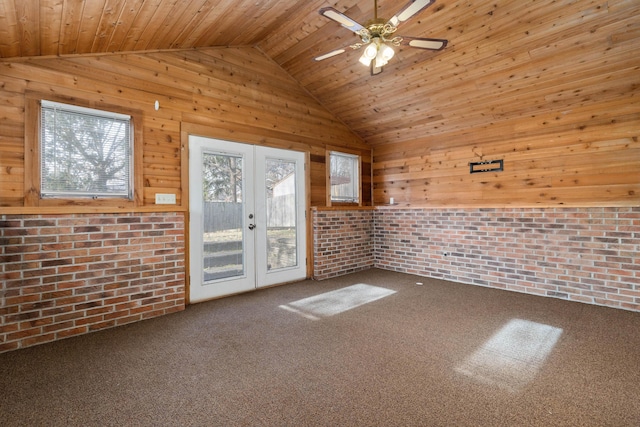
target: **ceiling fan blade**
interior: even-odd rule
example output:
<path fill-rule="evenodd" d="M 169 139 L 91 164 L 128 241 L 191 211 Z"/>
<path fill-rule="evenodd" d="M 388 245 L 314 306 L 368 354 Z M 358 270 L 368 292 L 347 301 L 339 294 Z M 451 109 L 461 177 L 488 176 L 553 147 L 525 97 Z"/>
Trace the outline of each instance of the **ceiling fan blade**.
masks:
<path fill-rule="evenodd" d="M 343 14 L 337 10 L 331 7 L 320 8 L 319 13 L 322 15 L 340 24 L 344 27 L 356 33 L 364 27 L 355 21 Z"/>
<path fill-rule="evenodd" d="M 395 27 L 396 27 L 402 22 L 407 20 L 427 7 L 432 4 L 436 0 L 410 0 L 407 4 L 387 22 Z"/>
<path fill-rule="evenodd" d="M 328 58 L 341 54 L 345 52 L 345 48 L 340 48 L 314 58 L 315 61 L 321 61 Z"/>
<path fill-rule="evenodd" d="M 438 51 L 443 49 L 448 45 L 448 40 L 441 39 L 427 38 L 406 37 L 402 36 L 403 37 L 402 44 L 409 45 L 409 46 L 418 48 Z"/>

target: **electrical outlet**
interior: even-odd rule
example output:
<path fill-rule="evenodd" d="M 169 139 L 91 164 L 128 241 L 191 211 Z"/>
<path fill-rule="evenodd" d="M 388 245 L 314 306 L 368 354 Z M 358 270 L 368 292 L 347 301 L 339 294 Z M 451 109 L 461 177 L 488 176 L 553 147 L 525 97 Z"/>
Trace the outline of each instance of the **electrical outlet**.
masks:
<path fill-rule="evenodd" d="M 155 203 L 158 204 L 176 204 L 176 195 L 174 194 L 167 194 L 157 193 L 155 196 Z"/>

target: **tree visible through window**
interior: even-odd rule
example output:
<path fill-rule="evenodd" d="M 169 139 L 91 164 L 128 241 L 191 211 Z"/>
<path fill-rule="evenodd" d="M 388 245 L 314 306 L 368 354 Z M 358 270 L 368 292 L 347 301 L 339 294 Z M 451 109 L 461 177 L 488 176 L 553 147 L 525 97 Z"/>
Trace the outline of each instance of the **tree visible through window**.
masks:
<path fill-rule="evenodd" d="M 330 175 L 331 197 L 331 201 L 344 202 L 359 203 L 359 157 L 355 155 L 332 151 L 330 154 Z"/>
<path fill-rule="evenodd" d="M 243 158 L 239 156 L 220 154 L 205 153 L 203 159 L 203 201 L 209 202 L 242 203 L 242 184 Z"/>
<path fill-rule="evenodd" d="M 127 115 L 80 107 L 47 101 L 41 101 L 41 197 L 121 197 L 131 199 L 133 194 L 132 174 L 133 152 L 133 134 L 131 117 Z"/>

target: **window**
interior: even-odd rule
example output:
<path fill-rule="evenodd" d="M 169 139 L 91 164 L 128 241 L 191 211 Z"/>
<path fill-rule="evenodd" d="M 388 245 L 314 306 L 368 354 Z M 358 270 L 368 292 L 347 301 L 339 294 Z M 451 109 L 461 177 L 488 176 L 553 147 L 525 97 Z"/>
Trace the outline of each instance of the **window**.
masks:
<path fill-rule="evenodd" d="M 40 111 L 40 198 L 73 197 L 112 197 L 133 199 L 133 123 L 130 115 L 99 110 L 42 100 Z"/>
<path fill-rule="evenodd" d="M 332 151 L 330 153 L 330 177 L 331 201 L 336 202 L 359 203 L 359 168 L 360 158 L 356 155 Z"/>

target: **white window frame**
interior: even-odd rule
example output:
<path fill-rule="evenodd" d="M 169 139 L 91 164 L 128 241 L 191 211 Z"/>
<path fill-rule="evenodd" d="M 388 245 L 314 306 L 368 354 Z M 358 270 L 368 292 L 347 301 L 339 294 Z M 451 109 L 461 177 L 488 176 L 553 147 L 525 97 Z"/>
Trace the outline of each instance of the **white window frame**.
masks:
<path fill-rule="evenodd" d="M 41 169 L 40 178 L 40 198 L 91 198 L 95 199 L 100 198 L 116 198 L 132 200 L 134 195 L 134 134 L 133 121 L 131 115 L 61 103 L 47 100 L 41 100 L 41 107 L 40 118 L 41 122 L 40 131 L 40 160 Z M 126 146 L 124 150 L 127 157 L 126 166 L 127 168 L 125 180 L 125 189 L 118 191 L 85 191 L 69 189 L 67 190 L 59 190 L 47 189 L 47 184 L 45 180 L 45 174 L 43 173 L 45 161 L 44 155 L 45 151 L 44 147 L 45 141 L 44 135 L 45 129 L 45 111 L 52 111 L 57 111 L 75 113 L 88 116 L 95 116 L 104 119 L 124 122 L 128 125 Z"/>
<path fill-rule="evenodd" d="M 361 168 L 360 161 L 361 163 L 361 158 L 359 155 L 337 151 L 329 151 L 329 198 L 331 203 L 341 203 L 360 204 L 361 198 L 360 192 Z M 353 162 L 353 165 L 351 179 L 351 185 L 353 194 L 353 198 L 348 196 L 342 197 L 335 195 L 333 189 L 335 184 L 333 179 L 335 178 L 332 174 L 332 158 L 340 157 L 348 159 Z"/>

